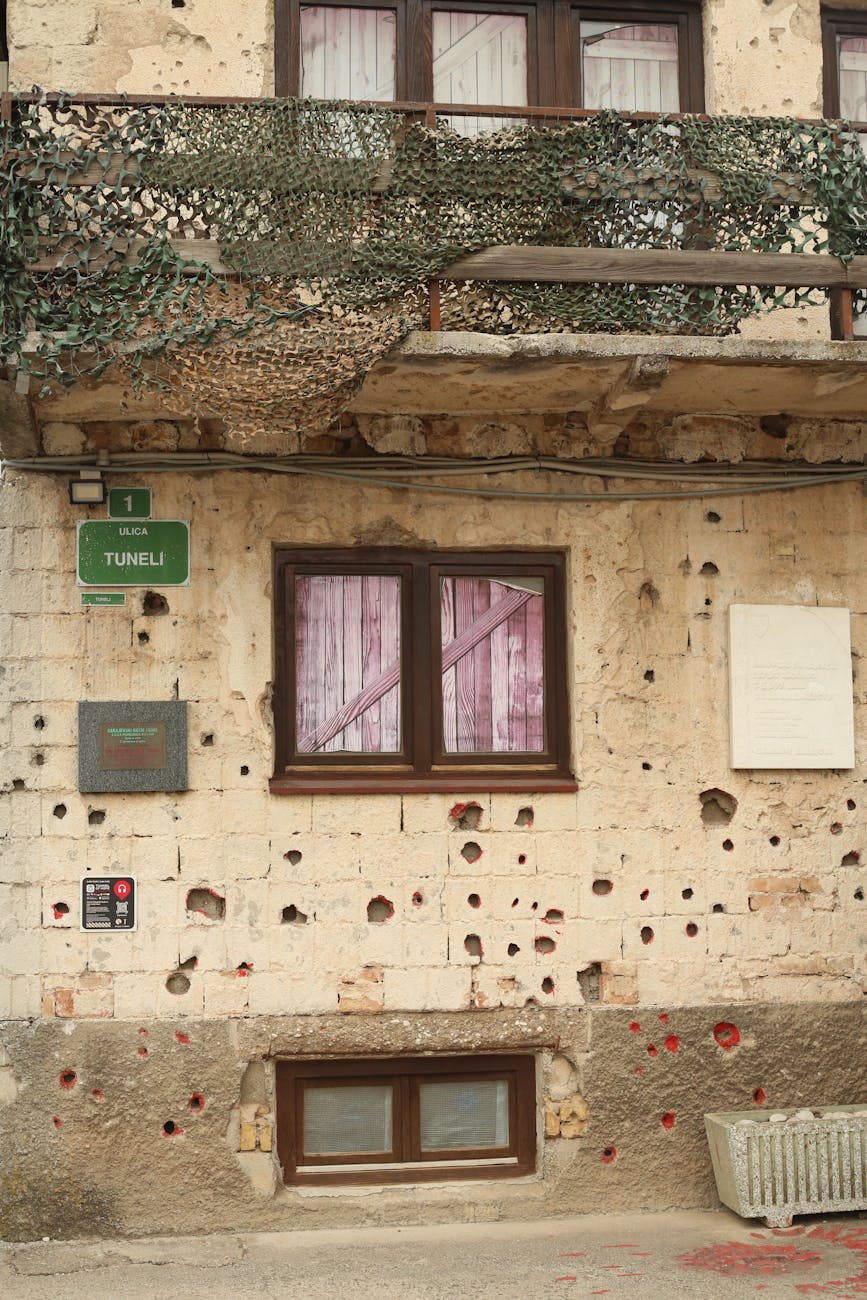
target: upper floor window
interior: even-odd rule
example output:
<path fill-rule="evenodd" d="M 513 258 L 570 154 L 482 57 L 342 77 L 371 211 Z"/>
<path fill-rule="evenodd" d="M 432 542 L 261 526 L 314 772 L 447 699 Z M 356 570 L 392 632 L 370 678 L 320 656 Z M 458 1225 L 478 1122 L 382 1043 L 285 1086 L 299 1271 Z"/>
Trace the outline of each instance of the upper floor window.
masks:
<path fill-rule="evenodd" d="M 857 122 L 867 122 L 867 11 L 822 10 L 823 49 L 824 111 L 827 116 Z"/>
<path fill-rule="evenodd" d="M 632 0 L 587 5 L 568 0 L 355 0 L 351 3 L 305 4 L 302 0 L 277 0 L 276 80 L 278 93 L 315 97 L 518 107 L 525 105 L 575 107 L 660 112 L 703 110 L 701 19 L 699 0 L 685 0 L 663 5 L 654 0 Z"/>

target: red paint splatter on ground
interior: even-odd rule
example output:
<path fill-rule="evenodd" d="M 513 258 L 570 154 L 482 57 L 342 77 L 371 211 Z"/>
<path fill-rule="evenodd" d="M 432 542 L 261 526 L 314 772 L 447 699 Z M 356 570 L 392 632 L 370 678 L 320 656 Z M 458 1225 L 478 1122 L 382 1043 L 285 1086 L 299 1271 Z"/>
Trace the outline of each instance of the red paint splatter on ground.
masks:
<path fill-rule="evenodd" d="M 600 1290 L 595 1290 L 589 1293 L 591 1295 L 602 1295 L 610 1293 L 608 1289 L 602 1289 Z"/>
<path fill-rule="evenodd" d="M 563 1275 L 555 1279 L 556 1282 L 573 1282 L 577 1281 L 577 1275 Z"/>
<path fill-rule="evenodd" d="M 641 1272 L 634 1272 L 624 1271 L 622 1275 L 624 1277 L 641 1277 L 645 1275 Z"/>
<path fill-rule="evenodd" d="M 636 1243 L 620 1243 L 616 1244 L 610 1243 L 605 1248 L 612 1249 L 635 1249 L 637 1245 Z"/>
<path fill-rule="evenodd" d="M 796 1246 L 764 1241 L 760 1246 L 742 1242 L 729 1242 L 703 1248 L 692 1254 L 677 1257 L 678 1262 L 688 1266 L 729 1276 L 746 1276 L 752 1274 L 787 1274 L 796 1269 L 814 1266 L 822 1262 L 822 1256 L 816 1251 L 799 1250 Z"/>
<path fill-rule="evenodd" d="M 661 1117 L 660 1121 L 663 1127 L 669 1130 L 674 1128 L 676 1120 L 675 1112 L 665 1112 Z"/>
<path fill-rule="evenodd" d="M 658 1017 L 659 1021 L 663 1023 L 668 1023 L 669 1019 L 668 1013 L 660 1013 Z"/>
<path fill-rule="evenodd" d="M 672 1053 L 678 1052 L 680 1044 L 680 1038 L 676 1035 L 672 1034 L 665 1039 L 664 1046 L 666 1050 Z"/>
<path fill-rule="evenodd" d="M 630 1031 L 637 1034 L 641 1031 L 641 1026 L 639 1022 L 634 1021 L 629 1024 Z"/>
<path fill-rule="evenodd" d="M 720 1022 L 713 1028 L 713 1036 L 718 1045 L 724 1050 L 729 1050 L 740 1043 L 740 1034 L 738 1029 L 733 1023 L 727 1022 Z"/>
<path fill-rule="evenodd" d="M 586 1252 L 566 1252 L 560 1255 L 561 1258 L 586 1257 Z"/>
<path fill-rule="evenodd" d="M 649 1056 L 654 1057 L 658 1056 L 658 1050 L 653 1043 L 647 1045 L 646 1051 Z"/>
<path fill-rule="evenodd" d="M 181 1031 L 176 1031 L 175 1036 L 177 1042 L 185 1045 L 189 1045 L 191 1041 L 189 1035 Z"/>

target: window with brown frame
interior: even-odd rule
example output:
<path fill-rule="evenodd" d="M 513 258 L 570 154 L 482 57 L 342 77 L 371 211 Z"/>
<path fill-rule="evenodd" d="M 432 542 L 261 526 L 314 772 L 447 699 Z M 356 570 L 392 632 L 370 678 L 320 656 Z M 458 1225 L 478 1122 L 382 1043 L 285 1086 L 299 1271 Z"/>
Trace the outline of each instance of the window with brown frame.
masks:
<path fill-rule="evenodd" d="M 821 18 L 823 45 L 823 111 L 828 118 L 841 118 L 853 123 L 867 124 L 867 12 L 823 9 Z M 847 333 L 842 311 L 842 294 L 838 291 L 831 291 L 831 333 L 834 338 L 852 337 L 867 338 L 867 316 L 859 313 L 847 324 L 852 333 Z M 867 154 L 867 131 L 859 133 L 862 148 Z"/>
<path fill-rule="evenodd" d="M 568 768 L 568 720 L 565 665 L 564 558 L 560 552 L 423 552 L 404 550 L 280 550 L 275 551 L 276 725 L 277 766 L 271 789 L 280 792 L 330 790 L 519 790 L 575 789 Z"/>
<path fill-rule="evenodd" d="M 535 1069 L 533 1056 L 440 1057 L 361 1060 L 277 1061 L 277 1144 L 285 1182 L 293 1184 L 390 1183 L 475 1178 L 502 1178 L 530 1174 L 535 1168 L 536 1134 Z"/>
<path fill-rule="evenodd" d="M 570 0 L 357 0 L 309 4 L 299 0 L 277 0 L 275 65 L 277 93 L 312 97 L 506 106 L 581 107 L 656 112 L 703 112 L 701 0 L 623 0 L 584 5 Z M 479 118 L 472 130 L 495 122 Z"/>

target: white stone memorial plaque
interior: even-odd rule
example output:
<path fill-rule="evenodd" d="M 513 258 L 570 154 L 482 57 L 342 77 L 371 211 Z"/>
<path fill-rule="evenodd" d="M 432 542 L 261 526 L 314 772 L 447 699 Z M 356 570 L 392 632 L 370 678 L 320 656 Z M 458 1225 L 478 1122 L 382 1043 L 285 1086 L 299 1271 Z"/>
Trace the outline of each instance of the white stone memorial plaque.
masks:
<path fill-rule="evenodd" d="M 729 607 L 729 647 L 731 764 L 733 768 L 850 768 L 854 766 L 853 688 L 850 642 L 850 617 L 848 609 L 802 606 L 737 604 Z"/>

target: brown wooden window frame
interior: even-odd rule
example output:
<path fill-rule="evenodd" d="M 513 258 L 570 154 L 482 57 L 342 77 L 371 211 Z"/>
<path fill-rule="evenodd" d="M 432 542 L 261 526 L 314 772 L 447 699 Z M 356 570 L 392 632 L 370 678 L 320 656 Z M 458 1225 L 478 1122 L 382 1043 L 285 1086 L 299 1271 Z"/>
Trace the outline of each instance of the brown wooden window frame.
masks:
<path fill-rule="evenodd" d="M 823 62 L 823 112 L 826 118 L 840 119 L 841 113 L 838 49 L 837 42 L 839 37 L 853 36 L 867 39 L 867 10 L 854 11 L 822 7 L 821 12 L 821 23 Z M 832 290 L 829 295 L 832 340 L 851 338 L 851 303 L 845 313 L 843 309 L 843 296 L 839 290 Z"/>
<path fill-rule="evenodd" d="M 501 1056 L 302 1060 L 279 1059 L 276 1064 L 277 1149 L 285 1183 L 292 1185 L 378 1184 L 476 1179 L 501 1179 L 532 1175 L 536 1166 L 536 1100 L 535 1059 L 531 1054 Z M 302 1150 L 304 1091 L 311 1086 L 335 1088 L 386 1083 L 392 1086 L 392 1152 L 306 1156 Z M 506 1081 L 509 1092 L 509 1142 L 506 1147 L 466 1148 L 422 1151 L 420 1125 L 420 1084 L 434 1080 L 444 1082 Z"/>
<path fill-rule="evenodd" d="M 525 792 L 568 791 L 577 787 L 569 769 L 569 748 L 565 590 L 565 554 L 551 551 L 424 551 L 393 549 L 333 549 L 277 547 L 274 553 L 275 655 L 274 707 L 276 763 L 270 789 L 274 793 L 426 791 L 465 792 L 484 791 Z M 297 575 L 328 574 L 398 574 L 401 578 L 401 706 L 403 750 L 399 753 L 298 753 L 295 745 L 295 582 Z M 444 576 L 487 578 L 541 577 L 545 584 L 543 635 L 544 725 L 546 749 L 540 752 L 448 753 L 443 752 L 439 606 L 439 579 Z"/>
<path fill-rule="evenodd" d="M 322 0 L 329 7 L 392 9 L 396 14 L 396 67 L 395 94 L 397 102 L 429 103 L 432 92 L 431 13 L 435 10 L 520 14 L 527 16 L 528 63 L 527 72 L 528 105 L 532 107 L 581 108 L 579 21 L 621 21 L 625 23 L 677 23 L 678 32 L 680 112 L 704 112 L 703 46 L 701 0 L 622 0 L 618 3 L 575 4 L 573 0 L 338 0 Z M 303 0 L 275 0 L 275 86 L 277 95 L 300 95 L 300 31 Z"/>

